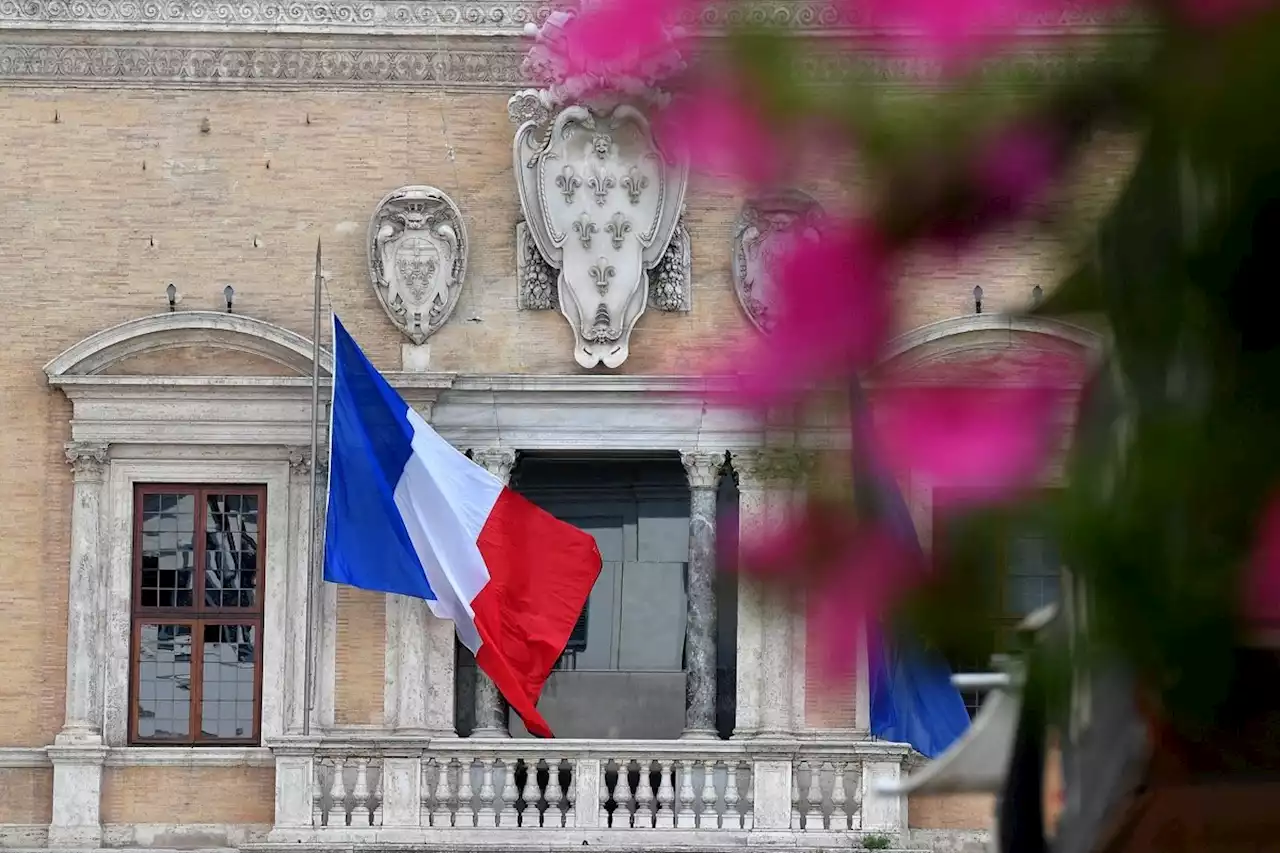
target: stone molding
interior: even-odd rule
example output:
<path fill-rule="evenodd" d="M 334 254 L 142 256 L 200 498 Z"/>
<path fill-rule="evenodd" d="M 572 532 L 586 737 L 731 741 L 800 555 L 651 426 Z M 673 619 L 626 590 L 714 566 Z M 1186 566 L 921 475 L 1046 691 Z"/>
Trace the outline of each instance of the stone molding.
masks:
<path fill-rule="evenodd" d="M 7 28 L 219 32 L 332 33 L 437 35 L 522 36 L 527 25 L 544 23 L 553 4 L 529 0 L 212 0 L 205 2 L 178 2 L 174 0 L 0 0 L 0 27 Z M 864 26 L 857 13 L 836 0 L 768 0 L 746 3 L 723 0 L 700 11 L 698 23 L 715 31 L 732 25 L 772 23 L 802 31 L 860 30 Z M 1102 13 L 1093 2 L 1073 2 L 1060 13 L 1028 15 L 1019 24 L 1028 31 L 1088 30 L 1138 24 L 1134 11 Z M 695 24 L 693 13 L 686 13 L 683 25 Z"/>
<path fill-rule="evenodd" d="M 773 489 L 800 482 L 814 470 L 817 460 L 816 454 L 804 448 L 770 448 L 766 447 L 734 455 L 732 459 L 733 468 L 739 475 L 740 487 L 744 489 Z"/>
<path fill-rule="evenodd" d="M 0 24 L 0 86 L 45 86 L 84 85 L 143 88 L 298 89 L 428 89 L 446 87 L 453 91 L 513 91 L 532 84 L 521 70 L 524 44 L 517 40 L 493 40 L 482 47 L 442 44 L 423 47 L 424 37 L 416 36 L 412 48 L 398 41 L 370 46 L 370 40 L 297 47 L 273 43 L 270 36 L 255 36 L 256 44 L 226 36 L 212 44 L 192 44 L 192 36 L 156 32 L 146 44 L 112 44 L 95 31 L 30 34 L 8 31 Z M 912 56 L 850 52 L 830 54 L 807 52 L 802 58 L 802 72 L 809 78 L 828 84 L 853 83 L 925 87 L 940 85 L 943 70 L 936 62 Z M 1090 64 L 1087 52 L 1047 46 L 1032 52 L 1001 55 L 982 65 L 981 74 L 992 82 L 1014 86 L 1051 84 L 1077 78 Z"/>

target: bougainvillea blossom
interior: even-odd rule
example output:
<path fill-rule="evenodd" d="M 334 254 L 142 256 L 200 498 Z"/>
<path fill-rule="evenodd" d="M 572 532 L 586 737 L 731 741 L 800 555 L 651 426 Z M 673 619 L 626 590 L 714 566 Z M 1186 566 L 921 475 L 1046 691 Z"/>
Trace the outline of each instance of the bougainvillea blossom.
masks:
<path fill-rule="evenodd" d="M 655 130 L 664 150 L 688 163 L 694 171 L 710 177 L 758 185 L 769 184 L 779 178 L 783 160 L 781 142 L 764 118 L 750 101 L 738 95 L 733 86 L 716 84 L 708 80 L 692 91 L 679 96 L 655 117 Z"/>
<path fill-rule="evenodd" d="M 1266 623 L 1274 627 L 1280 625 L 1280 498 L 1275 498 L 1264 511 L 1258 527 L 1256 545 L 1246 572 L 1242 598 L 1246 618 L 1252 621 Z"/>
<path fill-rule="evenodd" d="M 875 229 L 868 222 L 856 221 L 833 225 L 824 231 L 820 240 L 798 240 L 770 270 L 778 301 L 776 323 L 767 338 L 755 337 L 731 357 L 729 363 L 736 374 L 733 403 L 761 410 L 793 401 L 812 390 L 813 383 L 839 379 L 873 363 L 887 337 L 891 318 L 891 256 Z"/>

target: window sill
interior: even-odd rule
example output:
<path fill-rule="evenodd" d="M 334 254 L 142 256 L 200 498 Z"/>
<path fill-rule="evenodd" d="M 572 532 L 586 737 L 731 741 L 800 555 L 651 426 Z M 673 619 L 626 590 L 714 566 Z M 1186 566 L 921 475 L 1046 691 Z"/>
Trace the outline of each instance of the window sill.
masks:
<path fill-rule="evenodd" d="M 110 748 L 105 765 L 113 767 L 152 766 L 179 767 L 211 767 L 274 766 L 274 757 L 270 748 L 255 746 L 227 747 L 191 747 L 134 746 Z"/>

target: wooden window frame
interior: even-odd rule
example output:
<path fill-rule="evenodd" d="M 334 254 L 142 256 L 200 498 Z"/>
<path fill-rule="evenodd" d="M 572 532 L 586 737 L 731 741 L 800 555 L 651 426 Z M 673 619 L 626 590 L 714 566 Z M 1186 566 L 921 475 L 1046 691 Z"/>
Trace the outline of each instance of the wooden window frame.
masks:
<path fill-rule="evenodd" d="M 175 746 L 230 747 L 257 746 L 261 741 L 263 657 L 267 558 L 267 488 L 265 484 L 209 483 L 139 483 L 133 487 L 130 607 L 128 745 L 139 747 L 171 747 Z M 145 606 L 141 604 L 143 499 L 146 495 L 191 494 L 195 497 L 193 575 L 193 605 L 186 607 Z M 211 494 L 253 495 L 258 499 L 257 573 L 253 607 L 206 606 L 204 602 L 207 498 Z M 141 634 L 140 626 L 145 624 L 190 626 L 192 639 L 192 656 L 190 672 L 190 735 L 183 737 L 139 737 L 138 732 Z M 204 659 L 203 628 L 209 625 L 249 625 L 255 629 L 252 735 L 241 738 L 209 737 L 201 732 Z"/>

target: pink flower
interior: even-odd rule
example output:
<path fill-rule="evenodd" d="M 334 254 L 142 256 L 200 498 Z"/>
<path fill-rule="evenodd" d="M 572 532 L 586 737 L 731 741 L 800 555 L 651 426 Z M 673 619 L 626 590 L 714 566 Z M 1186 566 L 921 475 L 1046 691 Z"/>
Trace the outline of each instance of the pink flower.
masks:
<path fill-rule="evenodd" d="M 985 217 L 1002 217 L 1017 216 L 1041 197 L 1046 187 L 1057 177 L 1063 162 L 1063 149 L 1052 132 L 1045 128 L 1026 125 L 1015 125 L 1002 130 L 979 152 L 974 165 L 974 177 L 985 196 Z"/>
<path fill-rule="evenodd" d="M 1179 10 L 1187 21 L 1198 26 L 1214 27 L 1230 25 L 1246 17 L 1263 12 L 1276 5 L 1275 0 L 1179 0 Z"/>
<path fill-rule="evenodd" d="M 851 222 L 828 228 L 818 241 L 801 239 L 768 270 L 768 285 L 776 315 L 771 334 L 753 337 L 751 342 L 730 357 L 735 395 L 729 403 L 760 409 L 791 402 L 806 394 L 812 383 L 847 376 L 873 362 L 887 336 L 891 315 L 889 256 L 876 230 L 867 222 Z"/>
<path fill-rule="evenodd" d="M 871 618 L 879 618 L 924 575 L 921 552 L 880 527 L 859 526 L 850 514 L 832 507 L 810 506 L 801 518 L 763 539 L 745 544 L 742 571 L 793 588 L 802 584 L 807 591 L 809 632 L 820 673 L 828 682 L 847 678 L 856 669 L 857 628 Z"/>
<path fill-rule="evenodd" d="M 765 185 L 778 179 L 782 158 L 780 143 L 762 116 L 747 99 L 740 97 L 732 85 L 706 82 L 690 93 L 677 97 L 655 118 L 655 132 L 668 157 L 686 160 L 694 170 L 715 178 Z"/>
<path fill-rule="evenodd" d="M 1021 24 L 1053 22 L 1067 4 L 1061 0 L 844 0 L 850 16 L 870 28 L 889 31 L 887 36 L 918 54 L 940 61 L 949 71 L 954 71 L 1015 37 Z M 1117 0 L 1092 0 L 1092 5 L 1103 7 L 1117 5 Z"/>
<path fill-rule="evenodd" d="M 530 53 L 529 69 L 545 83 L 564 87 L 566 94 L 583 96 L 602 89 L 627 90 L 656 83 L 662 77 L 680 71 L 681 62 L 678 50 L 680 17 L 699 10 L 703 0 L 588 0 L 573 10 L 554 14 L 540 32 L 538 44 Z"/>
<path fill-rule="evenodd" d="M 1258 527 L 1256 544 L 1245 578 L 1243 593 L 1245 615 L 1248 620 L 1280 624 L 1280 497 L 1271 502 L 1264 511 Z"/>
<path fill-rule="evenodd" d="M 872 403 L 876 424 L 876 436 L 887 465 L 896 474 L 917 476 L 937 486 L 963 486 L 977 491 L 977 497 L 1000 497 L 1035 480 L 1065 431 L 1063 389 L 1047 384 L 1002 387 L 951 385 L 885 388 L 877 392 Z"/>

